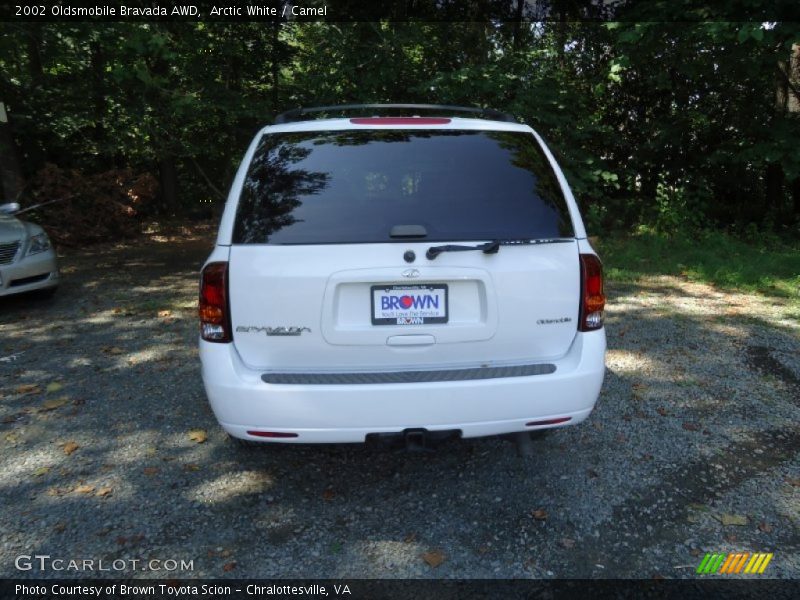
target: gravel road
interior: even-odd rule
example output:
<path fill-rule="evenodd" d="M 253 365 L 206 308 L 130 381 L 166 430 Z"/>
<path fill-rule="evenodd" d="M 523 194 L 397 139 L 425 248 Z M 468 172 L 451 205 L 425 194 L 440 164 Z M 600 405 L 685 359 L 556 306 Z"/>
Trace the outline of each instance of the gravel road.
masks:
<path fill-rule="evenodd" d="M 705 552 L 775 552 L 766 574 L 782 578 L 800 578 L 800 428 L 800 326 L 797 311 L 774 299 L 729 292 L 671 277 L 656 277 L 631 286 L 609 285 L 607 377 L 597 410 L 584 425 L 562 429 L 534 442 L 534 457 L 519 458 L 513 445 L 501 439 L 449 441 L 430 454 L 359 446 L 238 448 L 218 428 L 203 393 L 196 347 L 196 272 L 210 248 L 214 233 L 209 229 L 187 235 L 69 253 L 62 258 L 63 284 L 53 300 L 0 299 L 0 576 L 90 576 L 76 571 L 16 571 L 15 562 L 19 555 L 44 554 L 56 559 L 192 561 L 192 571 L 146 571 L 125 569 L 94 574 L 134 577 L 537 577 L 691 577 Z"/>

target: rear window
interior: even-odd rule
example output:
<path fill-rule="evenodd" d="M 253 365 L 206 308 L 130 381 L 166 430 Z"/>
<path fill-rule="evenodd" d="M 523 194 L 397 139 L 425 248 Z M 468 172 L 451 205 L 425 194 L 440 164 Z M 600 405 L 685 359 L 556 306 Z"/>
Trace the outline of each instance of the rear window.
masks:
<path fill-rule="evenodd" d="M 515 240 L 573 237 L 572 223 L 557 179 L 536 139 L 530 133 L 456 130 L 369 130 L 299 132 L 267 134 L 261 139 L 248 170 L 238 206 L 233 235 L 234 244 L 313 244 L 391 242 L 390 231 L 396 225 L 423 225 L 427 232 L 426 241 Z"/>

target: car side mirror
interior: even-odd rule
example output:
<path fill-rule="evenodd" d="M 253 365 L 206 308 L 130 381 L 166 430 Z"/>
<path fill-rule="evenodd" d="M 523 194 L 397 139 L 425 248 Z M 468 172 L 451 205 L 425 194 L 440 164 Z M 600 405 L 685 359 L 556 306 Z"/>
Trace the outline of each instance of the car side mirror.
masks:
<path fill-rule="evenodd" d="M 0 214 L 6 214 L 10 215 L 16 213 L 20 208 L 20 204 L 16 202 L 11 202 L 13 203 L 0 204 Z"/>

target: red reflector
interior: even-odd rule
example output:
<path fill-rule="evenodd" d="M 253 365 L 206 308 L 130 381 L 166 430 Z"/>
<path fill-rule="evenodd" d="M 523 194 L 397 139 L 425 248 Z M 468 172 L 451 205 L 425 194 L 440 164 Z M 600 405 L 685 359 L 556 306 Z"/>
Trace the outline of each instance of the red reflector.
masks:
<path fill-rule="evenodd" d="M 442 125 L 451 123 L 451 119 L 447 118 L 425 117 L 370 117 L 366 118 L 354 118 L 350 119 L 351 124 L 366 125 Z"/>
<path fill-rule="evenodd" d="M 298 437 L 298 433 L 282 432 L 256 431 L 252 431 L 248 430 L 247 433 L 253 436 L 269 438 L 294 438 Z"/>
<path fill-rule="evenodd" d="M 526 423 L 526 426 L 533 426 L 552 425 L 562 423 L 571 420 L 571 417 L 564 417 L 562 418 L 558 418 L 538 421 L 534 421 Z"/>

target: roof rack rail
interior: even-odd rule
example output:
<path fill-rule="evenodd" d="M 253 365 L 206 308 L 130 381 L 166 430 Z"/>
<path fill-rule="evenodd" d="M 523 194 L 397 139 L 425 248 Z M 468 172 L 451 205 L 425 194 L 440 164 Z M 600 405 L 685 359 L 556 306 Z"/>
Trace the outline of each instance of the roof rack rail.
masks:
<path fill-rule="evenodd" d="M 425 104 L 346 104 L 338 105 L 311 107 L 302 107 L 284 112 L 276 116 L 274 124 L 282 124 L 300 120 L 305 115 L 316 113 L 342 112 L 370 110 L 435 111 L 442 113 L 467 113 L 494 120 L 517 123 L 517 119 L 510 114 L 493 109 L 447 105 Z"/>

